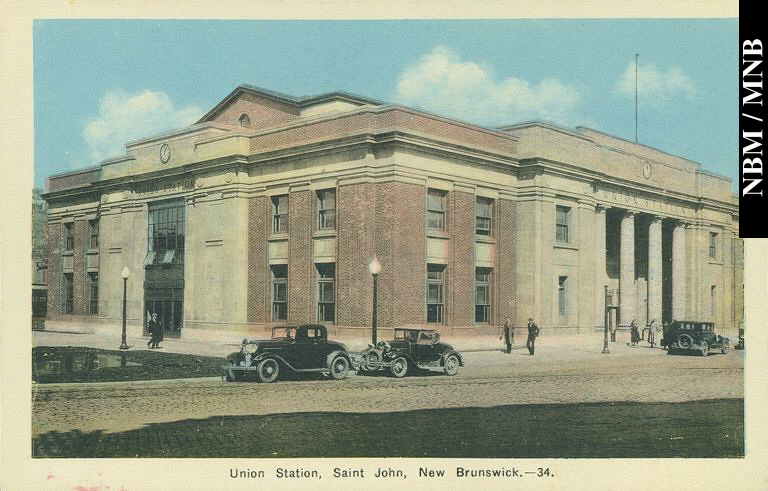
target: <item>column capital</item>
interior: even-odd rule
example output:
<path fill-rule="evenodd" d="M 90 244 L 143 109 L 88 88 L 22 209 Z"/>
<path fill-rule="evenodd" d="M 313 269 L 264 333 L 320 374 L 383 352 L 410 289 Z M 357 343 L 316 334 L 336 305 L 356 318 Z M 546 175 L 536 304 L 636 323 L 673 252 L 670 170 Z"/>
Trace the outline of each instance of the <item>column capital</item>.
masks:
<path fill-rule="evenodd" d="M 625 210 L 624 209 L 622 218 L 632 218 L 634 219 L 637 214 L 637 212 L 632 210 Z"/>
<path fill-rule="evenodd" d="M 607 212 L 608 206 L 604 204 L 596 204 L 595 207 L 595 212 L 598 213 L 603 213 Z"/>

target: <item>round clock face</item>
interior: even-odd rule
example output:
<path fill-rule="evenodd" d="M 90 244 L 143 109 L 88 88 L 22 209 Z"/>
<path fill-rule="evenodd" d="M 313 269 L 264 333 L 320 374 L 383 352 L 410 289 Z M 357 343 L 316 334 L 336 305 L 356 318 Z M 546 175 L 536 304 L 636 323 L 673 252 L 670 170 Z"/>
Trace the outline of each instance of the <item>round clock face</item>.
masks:
<path fill-rule="evenodd" d="M 650 163 L 646 162 L 644 165 L 643 170 L 643 175 L 645 179 L 650 179 L 650 178 L 652 174 L 652 168 Z"/>
<path fill-rule="evenodd" d="M 160 160 L 162 164 L 164 164 L 168 162 L 170 158 L 171 153 L 170 148 L 168 144 L 162 144 L 160 148 Z"/>

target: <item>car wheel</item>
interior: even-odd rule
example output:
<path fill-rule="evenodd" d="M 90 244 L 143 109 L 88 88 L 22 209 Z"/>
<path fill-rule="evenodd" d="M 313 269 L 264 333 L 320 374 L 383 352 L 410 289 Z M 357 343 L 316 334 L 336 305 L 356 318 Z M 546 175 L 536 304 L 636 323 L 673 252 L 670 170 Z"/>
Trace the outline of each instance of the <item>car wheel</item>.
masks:
<path fill-rule="evenodd" d="M 721 346 L 720 350 L 722 354 L 726 354 L 728 350 L 729 347 L 727 343 L 723 343 Z"/>
<path fill-rule="evenodd" d="M 276 381 L 278 377 L 279 371 L 279 366 L 278 362 L 274 359 L 267 359 L 260 362 L 257 367 L 257 376 L 259 381 L 265 383 L 271 383 Z"/>
<path fill-rule="evenodd" d="M 693 340 L 689 334 L 681 334 L 677 339 L 677 345 L 682 349 L 691 349 L 693 346 Z"/>
<path fill-rule="evenodd" d="M 455 355 L 451 355 L 446 358 L 444 365 L 444 371 L 447 375 L 452 376 L 456 375 L 458 371 L 459 363 L 459 358 Z"/>
<path fill-rule="evenodd" d="M 391 366 L 391 370 L 394 377 L 398 378 L 402 378 L 407 374 L 408 368 L 408 363 L 405 357 L 397 357 L 392 361 Z"/>
<path fill-rule="evenodd" d="M 349 368 L 349 361 L 343 356 L 337 356 L 332 362 L 330 368 L 330 374 L 333 379 L 340 380 L 346 378 Z"/>

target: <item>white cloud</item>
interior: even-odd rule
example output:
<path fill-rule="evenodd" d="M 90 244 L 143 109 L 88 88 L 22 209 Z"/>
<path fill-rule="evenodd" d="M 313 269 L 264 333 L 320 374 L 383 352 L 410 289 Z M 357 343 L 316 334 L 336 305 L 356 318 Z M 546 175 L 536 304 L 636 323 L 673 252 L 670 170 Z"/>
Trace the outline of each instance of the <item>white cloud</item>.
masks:
<path fill-rule="evenodd" d="M 485 125 L 499 125 L 533 119 L 542 119 L 566 125 L 585 123 L 577 113 L 583 97 L 576 87 L 551 78 L 542 80 L 537 84 L 513 76 L 498 81 L 490 69 L 471 61 L 461 60 L 456 53 L 443 46 L 437 46 L 415 64 L 405 69 L 399 76 L 396 98 L 402 104 L 416 106 L 435 113 Z"/>
<path fill-rule="evenodd" d="M 678 67 L 672 66 L 667 68 L 666 71 L 658 69 L 654 64 L 638 64 L 637 75 L 637 94 L 652 102 L 666 102 L 679 95 L 684 96 L 689 99 L 694 99 L 695 88 L 693 81 Z M 635 62 L 630 62 L 624 72 L 620 76 L 616 84 L 616 89 L 619 94 L 635 96 Z"/>
<path fill-rule="evenodd" d="M 111 157 L 124 154 L 124 144 L 130 141 L 150 136 L 163 131 L 184 127 L 193 123 L 202 116 L 203 112 L 199 107 L 193 105 L 176 108 L 165 92 L 145 90 L 132 95 L 118 89 L 110 92 L 100 99 L 99 116 L 89 121 L 83 131 L 83 137 L 88 147 L 89 157 L 95 162 Z"/>

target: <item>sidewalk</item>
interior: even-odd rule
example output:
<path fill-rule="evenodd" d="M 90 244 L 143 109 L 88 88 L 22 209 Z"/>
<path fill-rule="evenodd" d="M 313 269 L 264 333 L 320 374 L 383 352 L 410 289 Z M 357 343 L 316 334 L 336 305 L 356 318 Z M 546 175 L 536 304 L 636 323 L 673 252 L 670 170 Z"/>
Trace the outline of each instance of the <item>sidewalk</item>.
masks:
<path fill-rule="evenodd" d="M 116 326 L 112 328 L 99 327 L 95 329 L 87 324 L 58 321 L 46 321 L 46 331 L 32 331 L 32 346 L 67 346 L 90 347 L 104 349 L 118 349 L 121 343 L 121 330 Z M 231 352 L 239 349 L 241 341 L 246 336 L 242 333 L 234 333 L 207 331 L 193 338 L 177 339 L 167 338 L 162 341 L 160 350 L 163 352 L 222 357 Z M 604 333 L 598 331 L 575 334 L 560 334 L 543 330 L 542 334 L 537 340 L 537 350 L 550 349 L 584 352 L 601 351 Z M 498 339 L 499 334 L 466 335 L 443 336 L 440 341 L 450 344 L 459 351 L 492 350 L 501 350 L 503 342 Z M 329 339 L 344 343 L 350 351 L 360 351 L 370 343 L 370 339 L 358 335 L 342 334 Z M 617 341 L 609 344 L 610 350 L 624 352 L 631 349 L 626 345 L 629 340 L 629 333 L 618 332 Z M 148 337 L 127 335 L 127 344 L 134 350 L 147 350 Z M 524 350 L 527 334 L 518 329 L 514 341 L 515 348 Z M 647 343 L 643 341 L 640 348 L 647 347 Z"/>

